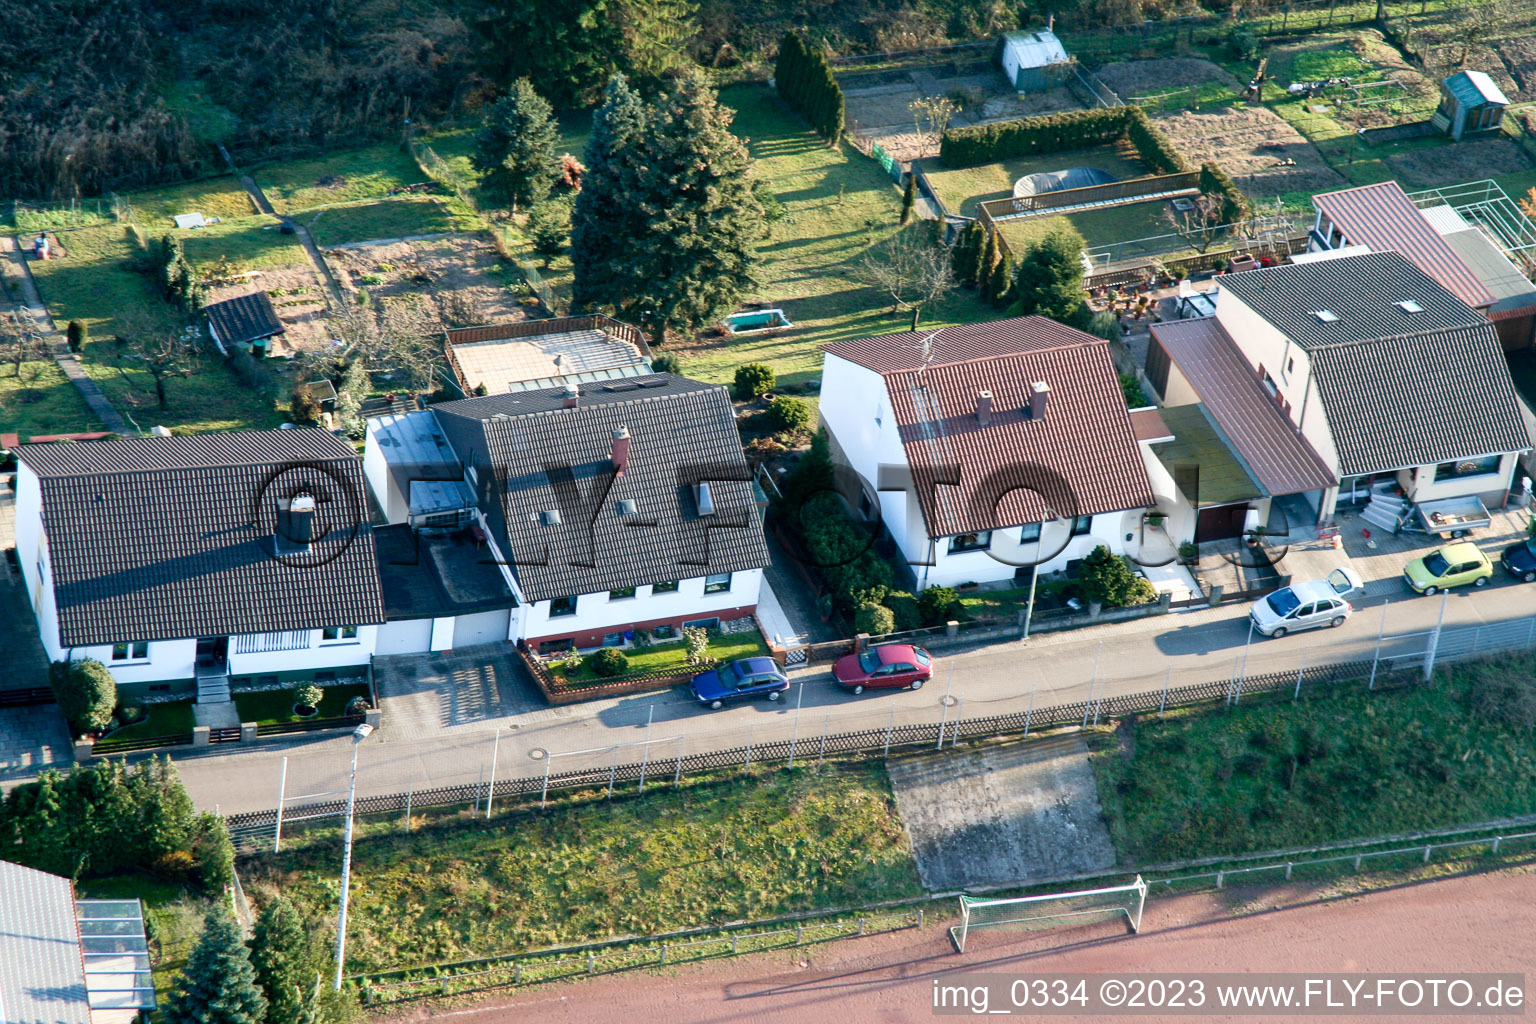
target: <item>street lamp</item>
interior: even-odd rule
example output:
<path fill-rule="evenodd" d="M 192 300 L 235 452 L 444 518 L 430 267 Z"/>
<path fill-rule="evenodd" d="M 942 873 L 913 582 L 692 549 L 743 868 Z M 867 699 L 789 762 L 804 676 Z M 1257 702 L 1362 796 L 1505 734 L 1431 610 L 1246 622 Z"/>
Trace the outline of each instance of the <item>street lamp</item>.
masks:
<path fill-rule="evenodd" d="M 338 928 L 335 955 L 335 972 L 333 988 L 339 991 L 342 986 L 352 848 L 353 828 L 358 751 L 361 741 L 367 738 L 373 730 L 373 726 L 365 723 L 357 726 L 352 734 L 353 744 L 349 787 L 344 830 L 344 855 L 342 871 Z"/>

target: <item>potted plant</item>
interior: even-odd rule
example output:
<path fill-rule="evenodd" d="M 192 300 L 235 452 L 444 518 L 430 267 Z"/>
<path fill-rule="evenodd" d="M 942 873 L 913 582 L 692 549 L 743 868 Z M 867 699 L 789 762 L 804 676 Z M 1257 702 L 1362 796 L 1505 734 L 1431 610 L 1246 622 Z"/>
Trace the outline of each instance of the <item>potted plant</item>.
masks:
<path fill-rule="evenodd" d="M 1193 541 L 1184 541 L 1179 544 L 1178 549 L 1178 554 L 1180 561 L 1186 564 L 1194 564 L 1198 557 L 1198 547 Z"/>
<path fill-rule="evenodd" d="M 318 707 L 324 696 L 322 688 L 311 682 L 297 686 L 293 692 L 294 700 L 293 713 L 300 718 L 313 718 L 318 712 Z"/>

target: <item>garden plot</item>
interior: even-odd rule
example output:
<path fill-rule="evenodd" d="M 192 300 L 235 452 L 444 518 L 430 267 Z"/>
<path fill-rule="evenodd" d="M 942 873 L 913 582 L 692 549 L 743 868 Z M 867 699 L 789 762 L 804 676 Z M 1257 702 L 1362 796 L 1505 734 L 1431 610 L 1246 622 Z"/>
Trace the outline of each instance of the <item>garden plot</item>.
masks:
<path fill-rule="evenodd" d="M 1425 47 L 1424 54 L 1426 67 L 1433 68 L 1443 77 L 1459 70 L 1479 70 L 1487 73 L 1511 101 L 1518 102 L 1536 98 L 1536 83 L 1531 77 L 1536 71 L 1536 40 L 1525 39 L 1502 41 L 1488 45 L 1475 45 L 1466 48 L 1465 64 L 1461 62 L 1462 48 L 1459 44 L 1447 43 Z M 1512 74 L 1512 67 L 1506 66 L 1503 53 L 1508 52 L 1519 60 L 1522 51 L 1529 55 L 1521 62 L 1521 72 L 1533 88 L 1522 90 L 1522 84 Z"/>
<path fill-rule="evenodd" d="M 1499 41 L 1493 45 L 1493 50 L 1501 61 L 1515 88 L 1512 92 L 1507 85 L 1500 83 L 1508 98 L 1515 102 L 1529 101 L 1536 98 L 1536 38 L 1524 37 Z"/>
<path fill-rule="evenodd" d="M 268 268 L 239 279 L 210 284 L 206 302 L 218 302 L 257 290 L 267 291 L 279 318 L 286 328 L 284 335 L 273 339 L 272 352 L 273 356 L 292 356 L 304 351 L 315 351 L 327 347 L 333 334 L 329 322 L 329 311 L 324 294 L 324 287 L 312 266 L 307 264 Z"/>
<path fill-rule="evenodd" d="M 948 96 L 962 106 L 950 122 L 952 128 L 1079 109 L 1083 106 L 1064 87 L 1020 95 L 1010 88 L 1001 71 L 989 61 L 983 63 L 931 65 L 838 77 L 844 93 L 849 130 L 857 137 L 881 144 L 895 159 L 906 160 L 937 152 L 936 138 L 918 136 L 909 105 L 919 98 Z"/>
<path fill-rule="evenodd" d="M 454 235 L 449 237 L 327 250 L 325 257 L 343 286 L 350 289 L 366 288 L 371 297 L 384 301 L 419 295 L 433 315 L 446 326 L 462 326 L 525 319 L 528 314 L 508 284 L 518 278 L 488 243 L 478 236 Z"/>
<path fill-rule="evenodd" d="M 1289 191 L 1315 193 L 1347 186 L 1348 182 L 1328 165 L 1313 144 L 1272 111 L 1261 107 L 1225 107 L 1213 110 L 1187 111 L 1158 116 L 1154 120 L 1193 165 L 1213 160 L 1221 166 L 1247 195 L 1264 200 Z"/>
<path fill-rule="evenodd" d="M 1506 139 L 1489 139 L 1463 142 L 1387 157 L 1385 163 L 1406 188 L 1425 188 L 1452 184 L 1506 174 L 1529 171 L 1530 163 L 1516 143 Z"/>
<path fill-rule="evenodd" d="M 1210 84 L 1235 90 L 1242 86 L 1233 75 L 1210 61 L 1191 58 L 1169 58 L 1140 61 L 1120 62 L 1109 64 L 1095 72 L 1095 77 L 1127 102 L 1136 97 L 1193 89 L 1203 96 L 1207 90 L 1198 88 Z"/>

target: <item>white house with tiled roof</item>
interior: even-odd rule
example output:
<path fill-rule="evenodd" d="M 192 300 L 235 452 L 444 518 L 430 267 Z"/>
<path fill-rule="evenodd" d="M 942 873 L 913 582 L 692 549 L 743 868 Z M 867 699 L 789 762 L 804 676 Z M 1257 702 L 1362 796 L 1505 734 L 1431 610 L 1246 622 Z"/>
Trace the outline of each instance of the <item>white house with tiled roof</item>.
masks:
<path fill-rule="evenodd" d="M 1134 430 L 1107 342 L 1039 316 L 854 340 L 825 346 L 820 417 L 830 436 L 845 498 L 865 518 L 879 517 L 912 568 L 916 587 L 997 582 L 1027 577 L 1031 565 L 1047 572 L 1063 569 L 1102 544 L 1117 554 L 1139 554 L 1153 547 L 1173 552 L 1165 534 L 1144 515 L 1158 504 L 1146 464 L 1150 456 Z"/>

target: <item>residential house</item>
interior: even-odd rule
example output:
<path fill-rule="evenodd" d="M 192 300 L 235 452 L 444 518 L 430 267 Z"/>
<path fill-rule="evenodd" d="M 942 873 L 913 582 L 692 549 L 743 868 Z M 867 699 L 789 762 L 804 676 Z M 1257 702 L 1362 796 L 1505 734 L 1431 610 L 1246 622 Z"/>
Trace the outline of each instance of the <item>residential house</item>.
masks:
<path fill-rule="evenodd" d="M 651 372 L 651 353 L 639 329 L 600 314 L 542 320 L 534 320 L 447 330 L 445 337 L 445 352 L 451 375 L 446 384 L 459 398 L 476 395 L 547 389 L 570 381 L 581 383 L 646 375 Z"/>
<path fill-rule="evenodd" d="M 723 389 L 665 373 L 450 401 L 413 414 L 369 420 L 364 461 L 366 478 L 390 522 L 427 526 L 432 516 L 462 516 L 513 597 L 500 609 L 506 637 L 542 651 L 624 645 L 641 629 L 661 637 L 675 636 L 682 625 L 714 626 L 754 614 L 767 553 L 761 522 L 731 403 Z"/>
<path fill-rule="evenodd" d="M 1251 520 L 1269 524 L 1272 502 L 1279 500 L 1289 523 L 1308 527 L 1331 520 L 1339 500 L 1368 500 L 1374 485 L 1400 486 L 1408 502 L 1474 495 L 1502 503 L 1519 455 L 1532 445 L 1494 327 L 1481 314 L 1398 252 L 1368 252 L 1232 274 L 1224 278 L 1214 317 L 1152 325 L 1146 374 L 1167 407 L 1202 406 L 1202 415 L 1220 435 L 1258 493 L 1248 500 L 1203 507 L 1182 485 L 1183 498 L 1200 508 L 1196 537 L 1202 541 L 1234 536 Z"/>
<path fill-rule="evenodd" d="M 846 341 L 825 346 L 820 417 L 832 440 L 833 457 L 856 481 L 844 497 L 866 519 L 877 515 L 913 571 L 914 587 L 1005 581 L 1068 567 L 1101 544 L 1123 554 L 1148 541 L 1144 513 L 1156 504 L 1145 460 L 1149 457 L 1132 424 L 1108 342 L 1039 316 L 1030 317 Z M 1164 429 L 1154 426 L 1147 437 L 1162 437 Z"/>
<path fill-rule="evenodd" d="M 278 431 L 122 439 L 83 444 L 33 444 L 17 448 L 16 539 L 18 560 L 45 649 L 51 660 L 96 658 L 130 691 L 180 692 L 196 688 L 201 701 L 227 701 L 231 677 L 289 679 L 344 677 L 365 672 L 384 615 L 359 461 L 350 446 L 323 430 Z"/>
<path fill-rule="evenodd" d="M 0 860 L 0 1024 L 128 1024 L 156 1006 L 142 905 L 138 899 L 76 899 L 71 879 Z"/>

